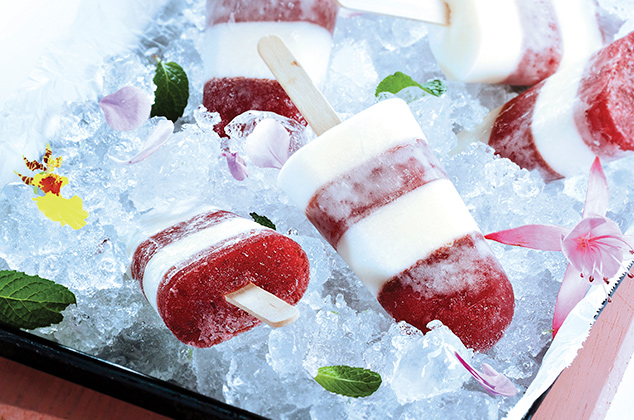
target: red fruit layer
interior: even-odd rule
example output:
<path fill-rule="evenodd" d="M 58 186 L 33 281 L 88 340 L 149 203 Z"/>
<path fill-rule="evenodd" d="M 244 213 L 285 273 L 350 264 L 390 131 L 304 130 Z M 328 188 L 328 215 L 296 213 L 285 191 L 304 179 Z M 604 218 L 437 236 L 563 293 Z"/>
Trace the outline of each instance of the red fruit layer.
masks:
<path fill-rule="evenodd" d="M 206 82 L 204 89 L 203 104 L 209 112 L 218 112 L 223 120 L 215 127 L 215 131 L 221 136 L 226 136 L 224 129 L 231 120 L 244 112 L 251 110 L 269 111 L 296 120 L 304 125 L 308 124 L 280 85 L 276 80 L 254 78 L 232 77 L 230 78 L 213 78 Z"/>
<path fill-rule="evenodd" d="M 634 87 L 632 83 L 634 72 L 634 31 L 597 52 L 590 60 L 585 69 L 578 93 L 579 100 L 575 105 L 575 121 L 580 132 L 586 142 L 596 154 L 602 157 L 617 157 L 624 151 L 634 151 Z"/>
<path fill-rule="evenodd" d="M 317 190 L 306 209 L 306 215 L 327 241 L 335 248 L 341 237 L 349 228 L 360 220 L 370 215 L 374 210 L 391 202 L 428 182 L 447 177 L 432 151 L 424 140 L 417 140 L 415 144 L 406 144 L 392 148 L 366 161 Z"/>
<path fill-rule="evenodd" d="M 523 43 L 523 54 L 515 71 L 503 82 L 504 84 L 532 86 L 554 73 L 557 69 L 561 60 L 562 52 L 562 41 L 555 12 L 551 0 L 535 0 L 530 2 L 522 1 L 516 1 L 521 19 Z"/>
<path fill-rule="evenodd" d="M 308 286 L 309 276 L 309 262 L 302 248 L 294 241 L 273 231 L 266 230 L 257 234 L 248 236 L 237 243 L 233 242 L 223 247 L 213 246 L 191 257 L 186 261 L 168 270 L 158 289 L 157 300 L 159 312 L 166 325 L 178 339 L 186 344 L 197 347 L 209 347 L 229 339 L 259 324 L 258 320 L 244 311 L 226 302 L 224 296 L 241 288 L 251 282 L 293 305 L 299 301 Z"/>
<path fill-rule="evenodd" d="M 219 23 L 234 22 L 288 21 L 293 22 L 300 21 L 313 23 L 323 27 L 333 34 L 335 26 L 338 8 L 334 0 L 207 0 L 207 26 Z"/>
<path fill-rule="evenodd" d="M 512 319 L 514 311 L 514 296 L 511 284 L 480 233 L 473 233 L 457 240 L 453 244 L 438 249 L 426 258 L 419 260 L 415 265 L 389 280 L 379 292 L 378 299 L 387 312 L 398 321 L 403 320 L 426 332 L 426 326 L 430 321 L 438 319 L 458 336 L 467 347 L 480 351 L 484 351 L 492 347 L 502 336 Z"/>
<path fill-rule="evenodd" d="M 542 157 L 535 144 L 531 129 L 534 107 L 544 82 L 543 81 L 505 104 L 494 122 L 488 144 L 494 148 L 497 154 L 514 162 L 521 167 L 529 170 L 537 169 L 545 180 L 553 180 L 562 178 L 561 174 L 557 173 Z"/>
<path fill-rule="evenodd" d="M 143 289 L 143 278 L 146 266 L 154 255 L 167 245 L 199 231 L 220 223 L 228 219 L 240 217 L 232 213 L 225 211 L 219 210 L 200 214 L 165 229 L 142 242 L 137 248 L 134 253 L 131 265 L 131 272 L 132 278 L 137 280 Z"/>

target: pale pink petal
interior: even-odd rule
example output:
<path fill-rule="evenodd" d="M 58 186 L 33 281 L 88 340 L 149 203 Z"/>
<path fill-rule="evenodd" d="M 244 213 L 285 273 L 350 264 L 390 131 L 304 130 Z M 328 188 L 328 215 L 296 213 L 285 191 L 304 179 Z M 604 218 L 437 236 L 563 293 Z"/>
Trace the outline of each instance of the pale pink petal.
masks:
<path fill-rule="evenodd" d="M 607 180 L 598 157 L 596 157 L 590 171 L 586 196 L 583 214 L 583 217 L 601 216 L 602 217 L 606 215 L 608 206 L 609 196 L 609 190 Z"/>
<path fill-rule="evenodd" d="M 473 376 L 489 394 L 493 395 L 508 396 L 513 396 L 517 394 L 517 389 L 509 379 L 502 374 L 498 372 L 489 365 L 485 363 L 482 364 L 482 373 L 474 368 L 459 355 L 458 352 L 454 352 L 455 355 L 461 363 Z"/>
<path fill-rule="evenodd" d="M 135 156 L 125 163 L 130 164 L 135 164 L 144 160 L 154 153 L 173 135 L 174 125 L 171 120 L 164 119 L 160 121 L 147 138 L 144 144 L 144 148 Z"/>
<path fill-rule="evenodd" d="M 561 251 L 561 238 L 569 233 L 570 229 L 562 227 L 549 225 L 543 225 L 533 224 L 488 234 L 485 238 L 506 244 L 547 251 Z"/>
<path fill-rule="evenodd" d="M 247 138 L 245 144 L 245 151 L 250 160 L 258 167 L 267 168 L 281 168 L 289 157 L 290 137 L 288 131 L 279 123 L 273 119 L 264 119 L 256 125 L 252 132 Z"/>
<path fill-rule="evenodd" d="M 581 277 L 581 273 L 569 264 L 566 270 L 557 298 L 555 306 L 553 322 L 553 335 L 555 335 L 570 312 L 585 295 L 589 286 L 588 280 Z"/>
<path fill-rule="evenodd" d="M 582 219 L 568 235 L 562 239 L 562 250 L 565 256 L 574 267 L 588 277 L 610 278 L 616 274 L 623 260 L 632 248 L 616 223 L 609 219 L 597 216 Z"/>
<path fill-rule="evenodd" d="M 231 152 L 227 153 L 223 152 L 222 155 L 226 158 L 229 170 L 232 176 L 238 181 L 242 181 L 248 177 L 248 171 L 244 159 L 236 152 Z"/>
<path fill-rule="evenodd" d="M 137 87 L 133 86 L 125 86 L 116 92 L 102 98 L 99 104 L 104 113 L 106 121 L 113 129 L 120 131 L 129 131 L 137 129 L 147 121 L 150 115 L 152 104 L 150 97 L 144 91 Z"/>

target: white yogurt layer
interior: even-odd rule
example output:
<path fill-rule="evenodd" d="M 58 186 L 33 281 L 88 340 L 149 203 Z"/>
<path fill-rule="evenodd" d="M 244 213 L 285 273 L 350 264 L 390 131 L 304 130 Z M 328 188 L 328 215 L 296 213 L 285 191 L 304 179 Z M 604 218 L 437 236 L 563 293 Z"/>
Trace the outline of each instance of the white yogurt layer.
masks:
<path fill-rule="evenodd" d="M 478 227 L 449 179 L 440 179 L 426 184 L 381 207 L 374 209 L 370 215 L 353 225 L 346 231 L 337 244 L 337 251 L 372 292 L 376 294 L 387 280 L 407 269 L 438 248 L 470 233 L 478 231 Z M 372 106 L 329 130 L 294 154 L 283 167 L 279 175 L 278 184 L 301 210 L 305 210 L 310 200 L 319 188 L 374 157 L 398 145 L 413 143 L 418 139 L 426 140 L 423 133 L 405 102 L 399 99 L 389 99 Z"/>
<path fill-rule="evenodd" d="M 418 261 L 430 255 L 433 251 L 473 232 L 479 231 L 477 225 L 450 180 L 440 179 L 426 184 L 373 211 L 371 215 L 363 219 L 349 228 L 338 243 L 337 251 L 375 296 L 388 280 L 414 265 Z"/>
<path fill-rule="evenodd" d="M 230 238 L 235 238 L 235 242 L 226 245 L 233 246 L 241 240 L 246 239 L 245 233 L 253 230 L 260 231 L 265 229 L 260 225 L 248 219 L 238 217 L 225 220 L 218 224 L 191 234 L 171 243 L 158 251 L 150 260 L 146 266 L 142 282 L 145 295 L 150 303 L 158 313 L 157 296 L 159 286 L 165 275 L 169 269 L 183 263 L 191 256 Z"/>
<path fill-rule="evenodd" d="M 126 240 L 128 259 L 131 259 L 138 246 L 144 241 L 150 237 L 176 224 L 190 219 L 199 214 L 220 210 L 219 208 L 203 203 L 197 201 L 185 200 L 179 203 L 172 204 L 166 209 L 156 209 L 144 215 L 139 221 L 139 228 L 127 236 Z"/>
<path fill-rule="evenodd" d="M 557 18 L 563 45 L 563 53 L 559 68 L 587 60 L 592 53 L 603 46 L 603 37 L 599 25 L 595 0 L 552 0 L 552 2 Z"/>
<path fill-rule="evenodd" d="M 407 105 L 402 99 L 388 99 L 380 102 L 352 117 L 327 131 L 292 155 L 282 168 L 278 178 L 278 185 L 285 191 L 296 206 L 304 211 L 312 197 L 319 188 L 364 162 L 396 146 L 409 143 L 414 144 L 417 139 L 425 140 L 424 134 Z"/>
<path fill-rule="evenodd" d="M 263 37 L 273 34 L 277 35 L 284 40 L 290 50 L 317 86 L 321 87 L 324 82 L 330 55 L 332 43 L 332 36 L 326 29 L 316 24 L 305 22 L 233 22 L 213 25 L 207 28 L 202 53 L 205 72 L 205 81 L 215 77 L 238 77 L 274 79 L 273 75 L 259 55 L 257 48 L 258 41 Z"/>
<path fill-rule="evenodd" d="M 576 125 L 574 115 L 574 105 L 577 100 L 577 94 L 580 82 L 583 75 L 585 66 L 570 66 L 546 79 L 535 103 L 531 128 L 535 146 L 544 159 L 555 171 L 564 176 L 568 176 L 577 172 L 582 168 L 589 168 L 594 160 L 595 155 L 583 139 Z"/>
<path fill-rule="evenodd" d="M 519 11 L 514 0 L 447 0 L 450 10 L 450 25 L 445 27 L 436 25 L 430 25 L 430 47 L 441 69 L 448 78 L 465 82 L 484 83 L 499 83 L 506 79 L 517 67 L 523 53 L 523 34 Z"/>
<path fill-rule="evenodd" d="M 451 79 L 467 82 L 482 83 L 501 83 L 517 69 L 523 54 L 523 34 L 521 14 L 514 0 L 447 0 L 451 11 L 450 18 L 450 25 L 446 27 L 438 26 L 430 27 L 430 47 L 442 71 Z M 563 49 L 560 67 L 576 63 L 585 59 L 604 44 L 597 17 L 596 4 L 594 0 L 552 0 Z"/>

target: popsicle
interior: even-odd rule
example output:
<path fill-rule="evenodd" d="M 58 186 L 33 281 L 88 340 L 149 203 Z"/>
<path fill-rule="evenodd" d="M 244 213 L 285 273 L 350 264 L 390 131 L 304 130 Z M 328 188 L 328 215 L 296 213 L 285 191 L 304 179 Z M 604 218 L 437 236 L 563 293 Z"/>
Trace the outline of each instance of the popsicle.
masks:
<path fill-rule="evenodd" d="M 300 246 L 291 239 L 272 230 L 230 212 L 211 207 L 204 209 L 194 207 L 180 209 L 147 217 L 130 241 L 131 264 L 130 269 L 131 277 L 139 282 L 147 299 L 161 317 L 168 329 L 183 343 L 196 347 L 209 347 L 229 339 L 258 325 L 261 319 L 275 327 L 282 326 L 295 320 L 298 314 L 294 305 L 299 301 L 307 287 L 309 279 L 309 264 L 306 255 Z"/>
<path fill-rule="evenodd" d="M 431 320 L 440 319 L 469 347 L 485 351 L 498 341 L 511 321 L 514 310 L 514 296 L 511 284 L 456 190 L 437 160 L 407 104 L 399 99 L 385 100 L 342 122 L 315 88 L 306 87 L 310 80 L 301 76 L 301 68 L 290 65 L 293 61 L 279 39 L 268 37 L 260 41 L 261 53 L 319 137 L 292 155 L 279 172 L 278 184 L 377 298 L 385 310 L 397 320 L 404 320 L 424 331 Z"/>
<path fill-rule="evenodd" d="M 500 156 L 508 158 L 524 168 L 538 170 L 545 180 L 558 179 L 589 168 L 597 155 L 604 161 L 616 159 L 634 151 L 634 89 L 631 82 L 634 71 L 634 31 L 596 52 L 584 63 L 563 69 L 490 113 L 476 130 L 459 134 L 459 150 L 471 141 L 480 140 L 492 146 Z"/>
<path fill-rule="evenodd" d="M 558 69 L 586 58 L 605 44 L 604 25 L 598 15 L 596 0 L 524 0 L 520 1 L 494 0 L 337 0 L 342 7 L 373 13 L 384 14 L 433 23 L 429 28 L 429 41 L 432 52 L 442 71 L 449 79 L 477 83 L 501 83 L 515 85 L 533 85 L 552 74 Z"/>
<path fill-rule="evenodd" d="M 225 136 L 224 127 L 236 116 L 248 110 L 270 111 L 305 123 L 304 119 L 259 57 L 257 51 L 257 42 L 263 35 L 276 34 L 284 39 L 316 84 L 321 85 L 324 81 L 330 54 L 333 34 L 338 9 L 334 0 L 207 0 L 207 24 L 204 47 L 202 52 L 206 83 L 204 88 L 203 105 L 210 111 L 218 112 L 223 120 L 215 128 L 219 136 Z"/>

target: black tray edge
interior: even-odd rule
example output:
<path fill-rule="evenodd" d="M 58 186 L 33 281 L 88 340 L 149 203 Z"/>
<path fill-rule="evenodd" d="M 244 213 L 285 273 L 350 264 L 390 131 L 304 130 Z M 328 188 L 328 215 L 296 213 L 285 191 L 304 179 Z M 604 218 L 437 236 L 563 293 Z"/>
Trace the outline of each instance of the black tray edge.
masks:
<path fill-rule="evenodd" d="M 101 393 L 159 414 L 176 419 L 189 419 L 250 420 L 266 420 L 266 418 L 227 404 L 179 386 L 140 373 L 113 363 L 108 362 L 7 325 L 0 325 L 0 356 L 13 361 L 69 381 Z"/>

